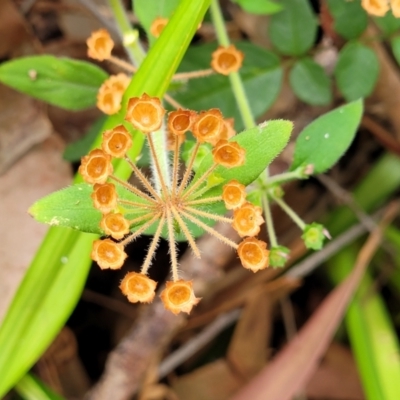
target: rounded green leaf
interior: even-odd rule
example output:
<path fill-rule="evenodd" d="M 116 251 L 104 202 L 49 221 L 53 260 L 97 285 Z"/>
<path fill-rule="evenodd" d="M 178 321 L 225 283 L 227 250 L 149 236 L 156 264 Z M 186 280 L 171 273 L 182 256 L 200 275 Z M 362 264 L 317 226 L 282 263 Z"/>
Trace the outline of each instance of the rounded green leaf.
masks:
<path fill-rule="evenodd" d="M 292 88 L 297 97 L 309 104 L 314 105 L 326 105 L 330 103 L 332 99 L 331 82 L 330 78 L 326 74 L 323 68 L 310 58 L 304 58 L 296 62 L 290 72 L 289 79 Z"/>
<path fill-rule="evenodd" d="M 282 54 L 296 56 L 304 54 L 312 47 L 315 42 L 317 31 L 317 21 L 308 0 L 281 0 L 281 4 L 285 8 L 281 11 L 271 16 L 269 24 L 269 36 L 273 44 Z"/>
<path fill-rule="evenodd" d="M 348 148 L 352 142 L 362 117 L 363 107 L 362 100 L 358 100 L 333 110 L 321 116 L 311 123 L 301 132 L 296 141 L 294 155 L 294 159 L 290 169 L 293 170 L 303 165 L 313 164 L 315 174 L 321 173 L 332 167 Z"/>
<path fill-rule="evenodd" d="M 66 58 L 59 58 L 48 55 L 25 57 L 6 62 L 0 65 L 0 82 L 17 90 L 56 106 L 70 110 L 80 110 L 95 106 L 97 93 L 100 86 L 108 76 L 105 71 L 93 64 L 83 61 L 79 61 Z"/>
<path fill-rule="evenodd" d="M 377 57 L 373 50 L 366 46 L 360 43 L 348 43 L 340 52 L 338 61 L 334 73 L 339 89 L 347 101 L 352 101 L 362 97 L 366 97 L 373 91 L 378 77 L 379 69 L 379 62 Z"/>
<path fill-rule="evenodd" d="M 392 12 L 388 12 L 382 17 L 375 17 L 374 20 L 375 22 L 383 33 L 388 36 L 389 35 L 393 34 L 400 29 L 400 19 L 395 17 L 394 16 Z"/>
<path fill-rule="evenodd" d="M 328 0 L 328 4 L 329 10 L 334 20 L 334 28 L 337 33 L 343 37 L 350 40 L 359 37 L 367 27 L 368 23 L 368 18 L 367 14 L 359 1 L 335 0 Z"/>
<path fill-rule="evenodd" d="M 246 55 L 240 73 L 250 105 L 255 117 L 261 116 L 275 101 L 280 91 L 283 74 L 279 58 L 273 53 L 250 43 L 241 42 L 234 44 Z M 235 98 L 233 95 L 229 78 L 221 75 L 213 75 L 209 77 L 190 80 L 172 96 L 182 104 L 191 109 L 202 110 L 212 108 L 219 108 L 225 117 L 234 117 L 236 130 L 244 129 Z M 216 48 L 215 43 L 199 46 L 194 46 L 189 49 L 181 65 L 180 72 L 210 68 L 211 54 Z"/>
<path fill-rule="evenodd" d="M 393 37 L 390 42 L 393 53 L 394 56 L 399 66 L 400 64 L 400 36 L 395 36 L 397 37 Z"/>
<path fill-rule="evenodd" d="M 231 0 L 237 4 L 245 11 L 249 13 L 263 15 L 268 15 L 273 14 L 282 10 L 282 5 L 279 4 L 270 0 Z"/>

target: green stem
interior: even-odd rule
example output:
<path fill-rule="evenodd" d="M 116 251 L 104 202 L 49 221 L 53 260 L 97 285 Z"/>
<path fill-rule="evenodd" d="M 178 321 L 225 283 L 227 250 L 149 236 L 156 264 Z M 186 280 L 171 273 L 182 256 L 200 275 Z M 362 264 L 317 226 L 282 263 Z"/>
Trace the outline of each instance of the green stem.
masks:
<path fill-rule="evenodd" d="M 256 126 L 255 120 L 251 110 L 247 96 L 245 92 L 244 85 L 238 72 L 233 72 L 229 74 L 231 86 L 244 124 L 247 130 Z M 227 47 L 230 43 L 225 24 L 219 4 L 218 0 L 212 0 L 210 8 L 212 19 L 220 45 Z"/>
<path fill-rule="evenodd" d="M 268 186 L 272 185 L 273 184 L 280 184 L 284 182 L 296 179 L 304 179 L 304 177 L 301 173 L 302 168 L 293 171 L 287 172 L 273 176 L 268 178 Z"/>
<path fill-rule="evenodd" d="M 146 54 L 139 40 L 139 36 L 138 31 L 132 28 L 130 22 L 128 18 L 121 0 L 108 0 L 115 19 L 118 28 L 122 36 L 123 44 L 127 51 L 131 60 L 135 66 L 139 66 L 145 58 Z"/>
<path fill-rule="evenodd" d="M 276 234 L 274 229 L 272 217 L 269 203 L 267 194 L 264 192 L 262 195 L 262 200 L 265 217 L 268 235 L 270 240 L 271 247 L 277 247 L 278 245 Z"/>
<path fill-rule="evenodd" d="M 280 198 L 279 197 L 271 196 L 272 198 L 282 209 L 296 224 L 302 230 L 304 230 L 306 225 L 305 223 L 290 206 L 286 203 Z"/>

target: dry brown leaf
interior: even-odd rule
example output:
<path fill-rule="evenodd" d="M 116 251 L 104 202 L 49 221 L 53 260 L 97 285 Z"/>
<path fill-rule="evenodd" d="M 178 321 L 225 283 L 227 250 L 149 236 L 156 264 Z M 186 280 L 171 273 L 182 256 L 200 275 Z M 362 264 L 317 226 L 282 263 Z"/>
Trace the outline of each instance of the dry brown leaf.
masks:
<path fill-rule="evenodd" d="M 317 367 L 319 360 L 326 350 L 333 335 L 342 318 L 348 304 L 360 281 L 369 262 L 380 243 L 383 229 L 387 224 L 388 220 L 393 219 L 398 212 L 398 203 L 388 208 L 384 221 L 370 236 L 360 252 L 352 272 L 325 300 L 301 330 L 299 334 L 283 349 L 271 363 L 267 366 L 247 385 L 234 396 L 231 400 L 291 400 L 298 392 L 302 390 Z"/>
<path fill-rule="evenodd" d="M 334 342 L 329 347 L 324 358 L 306 388 L 306 393 L 307 397 L 319 399 L 324 398 L 331 398 L 337 400 L 364 400 L 364 396 L 359 376 L 355 362 L 350 351 L 342 345 Z"/>
<path fill-rule="evenodd" d="M 1 262 L 0 269 L 0 291 L 2 295 L 0 299 L 0 320 L 2 319 L 17 287 L 32 259 L 40 243 L 48 228 L 34 220 L 28 215 L 27 210 L 35 201 L 51 192 L 68 185 L 71 181 L 71 172 L 69 164 L 62 160 L 61 156 L 63 145 L 58 137 L 53 135 L 34 148 L 20 160 L 0 178 L 0 197 L 1 201 L 0 214 L 0 258 Z M 25 126 L 25 132 L 30 133 L 30 127 Z"/>
<path fill-rule="evenodd" d="M 221 359 L 197 369 L 193 372 L 185 375 L 173 382 L 172 386 L 180 400 L 221 400 L 228 399 L 243 383 L 239 376 L 235 375 L 225 360 Z"/>

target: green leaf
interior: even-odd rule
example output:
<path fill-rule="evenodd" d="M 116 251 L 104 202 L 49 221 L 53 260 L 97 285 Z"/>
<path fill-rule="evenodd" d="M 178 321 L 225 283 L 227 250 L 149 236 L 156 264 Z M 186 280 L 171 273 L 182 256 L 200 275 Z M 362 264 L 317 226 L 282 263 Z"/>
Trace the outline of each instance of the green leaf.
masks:
<path fill-rule="evenodd" d="M 274 102 L 280 91 L 283 74 L 279 58 L 273 53 L 250 43 L 241 42 L 235 44 L 245 55 L 243 66 L 240 72 L 253 114 L 257 117 L 262 115 Z M 190 80 L 185 86 L 172 95 L 177 101 L 191 109 L 202 110 L 212 108 L 219 108 L 225 117 L 234 117 L 236 130 L 244 129 L 237 104 L 232 92 L 228 76 L 214 75 L 207 78 L 195 79 Z M 180 72 L 210 68 L 211 54 L 216 48 L 215 43 L 199 46 L 194 46 L 189 49 L 182 63 Z"/>
<path fill-rule="evenodd" d="M 269 0 L 231 0 L 237 4 L 245 11 L 249 13 L 263 15 L 268 15 L 276 13 L 282 10 L 282 5 Z"/>
<path fill-rule="evenodd" d="M 93 64 L 83 61 L 79 61 L 66 58 L 59 58 L 48 55 L 34 56 L 20 58 L 0 64 L 0 82 L 17 90 L 56 106 L 70 110 L 80 110 L 95 106 L 97 93 L 100 86 L 108 76 L 105 71 Z"/>
<path fill-rule="evenodd" d="M 363 107 L 362 100 L 358 100 L 333 110 L 321 116 L 311 123 L 301 132 L 296 141 L 293 162 L 289 170 L 294 170 L 302 165 L 313 164 L 315 174 L 321 173 L 332 167 L 348 148 L 352 142 L 362 117 Z"/>
<path fill-rule="evenodd" d="M 289 78 L 292 89 L 298 98 L 311 105 L 328 105 L 332 100 L 331 80 L 326 74 L 323 68 L 310 58 L 307 57 L 297 61 L 294 65 L 290 72 Z"/>
<path fill-rule="evenodd" d="M 282 0 L 281 3 L 284 7 L 283 11 L 277 13 L 271 16 L 268 28 L 269 32 L 269 36 L 273 45 L 284 55 L 300 56 L 310 50 L 315 43 L 317 31 L 317 21 L 308 0 Z"/>
<path fill-rule="evenodd" d="M 334 73 L 339 89 L 347 101 L 352 101 L 362 97 L 366 97 L 373 91 L 378 77 L 379 69 L 379 61 L 374 51 L 368 47 L 360 43 L 349 43 L 340 51 L 338 61 L 336 65 Z"/>
<path fill-rule="evenodd" d="M 243 166 L 231 168 L 225 168 L 220 166 L 215 169 L 215 172 L 226 181 L 235 179 L 246 186 L 255 180 L 261 174 L 277 155 L 281 152 L 288 142 L 293 126 L 290 121 L 280 120 L 271 120 L 243 132 L 230 139 L 230 142 L 236 142 L 246 150 L 246 160 Z M 204 159 L 194 177 L 192 183 L 199 179 L 210 167 L 213 163 L 213 159 L 212 154 L 208 154 Z M 206 193 L 208 194 L 221 191 L 222 184 Z"/>
<path fill-rule="evenodd" d="M 334 28 L 336 32 L 346 39 L 350 40 L 359 37 L 367 27 L 368 23 L 368 18 L 367 14 L 359 1 L 335 0 L 328 0 L 328 4 L 329 10 L 334 20 Z"/>
<path fill-rule="evenodd" d="M 15 388 L 16 392 L 25 400 L 62 400 L 64 398 L 55 393 L 41 381 L 36 377 L 31 374 L 27 374 L 19 381 Z"/>
<path fill-rule="evenodd" d="M 20 380 L 52 341 L 68 318 L 80 297 L 91 265 L 90 254 L 93 240 L 98 236 L 59 227 L 51 227 L 27 272 L 0 327 L 0 397 L 4 396 L 7 391 Z M 108 118 L 103 128 L 108 129 L 120 124 L 123 119 L 129 97 L 138 96 L 145 92 L 152 96 L 162 97 L 168 87 L 169 83 L 193 37 L 195 31 L 210 4 L 210 0 L 181 0 L 169 24 L 151 49 L 138 70 L 125 93 L 121 112 Z M 129 155 L 135 160 L 140 152 L 144 136 L 134 133 L 134 143 Z M 121 179 L 127 179 L 132 171 L 123 163 L 115 163 L 114 173 Z M 100 135 L 93 146 L 98 147 L 101 140 Z M 80 182 L 78 176 L 75 181 Z"/>
<path fill-rule="evenodd" d="M 400 36 L 395 36 L 397 37 L 393 37 L 390 42 L 393 53 L 398 65 L 400 65 Z"/>
<path fill-rule="evenodd" d="M 394 16 L 392 12 L 388 12 L 382 17 L 374 17 L 375 22 L 383 33 L 387 36 L 388 36 L 395 33 L 395 32 L 399 30 L 400 26 L 400 19 L 395 17 Z"/>
<path fill-rule="evenodd" d="M 66 146 L 63 156 L 64 159 L 68 161 L 73 162 L 79 161 L 82 157 L 88 153 L 90 149 L 96 138 L 102 130 L 102 128 L 107 118 L 106 116 L 102 116 L 93 123 L 89 130 L 84 136 L 84 137 Z"/>

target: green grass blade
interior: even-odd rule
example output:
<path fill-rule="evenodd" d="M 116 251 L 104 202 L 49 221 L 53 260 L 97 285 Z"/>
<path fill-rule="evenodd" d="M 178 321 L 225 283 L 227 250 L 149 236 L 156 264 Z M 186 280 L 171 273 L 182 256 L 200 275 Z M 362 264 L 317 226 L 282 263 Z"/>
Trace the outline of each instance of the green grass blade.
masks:
<path fill-rule="evenodd" d="M 94 236 L 66 229 L 51 228 L 38 251 L 19 288 L 0 328 L 0 397 L 4 395 L 28 370 L 50 343 L 67 319 L 79 298 L 87 276 L 91 262 L 89 256 Z M 140 95 L 144 92 L 154 96 L 161 96 L 165 93 L 170 81 L 184 54 L 198 25 L 208 8 L 210 0 L 182 0 L 168 26 L 154 45 L 135 76 L 126 92 L 122 109 L 124 109 L 129 97 Z M 135 158 L 140 152 L 143 142 L 141 135 L 135 134 L 131 155 Z M 115 174 L 126 179 L 130 174 L 130 169 L 120 163 L 115 166 Z M 122 113 L 107 119 L 105 127 L 111 127 L 122 122 Z M 101 140 L 99 137 L 95 144 L 96 148 Z"/>
<path fill-rule="evenodd" d="M 15 388 L 16 392 L 25 400 L 63 400 L 63 397 L 55 393 L 36 377 L 30 374 L 26 374 L 18 383 Z"/>

